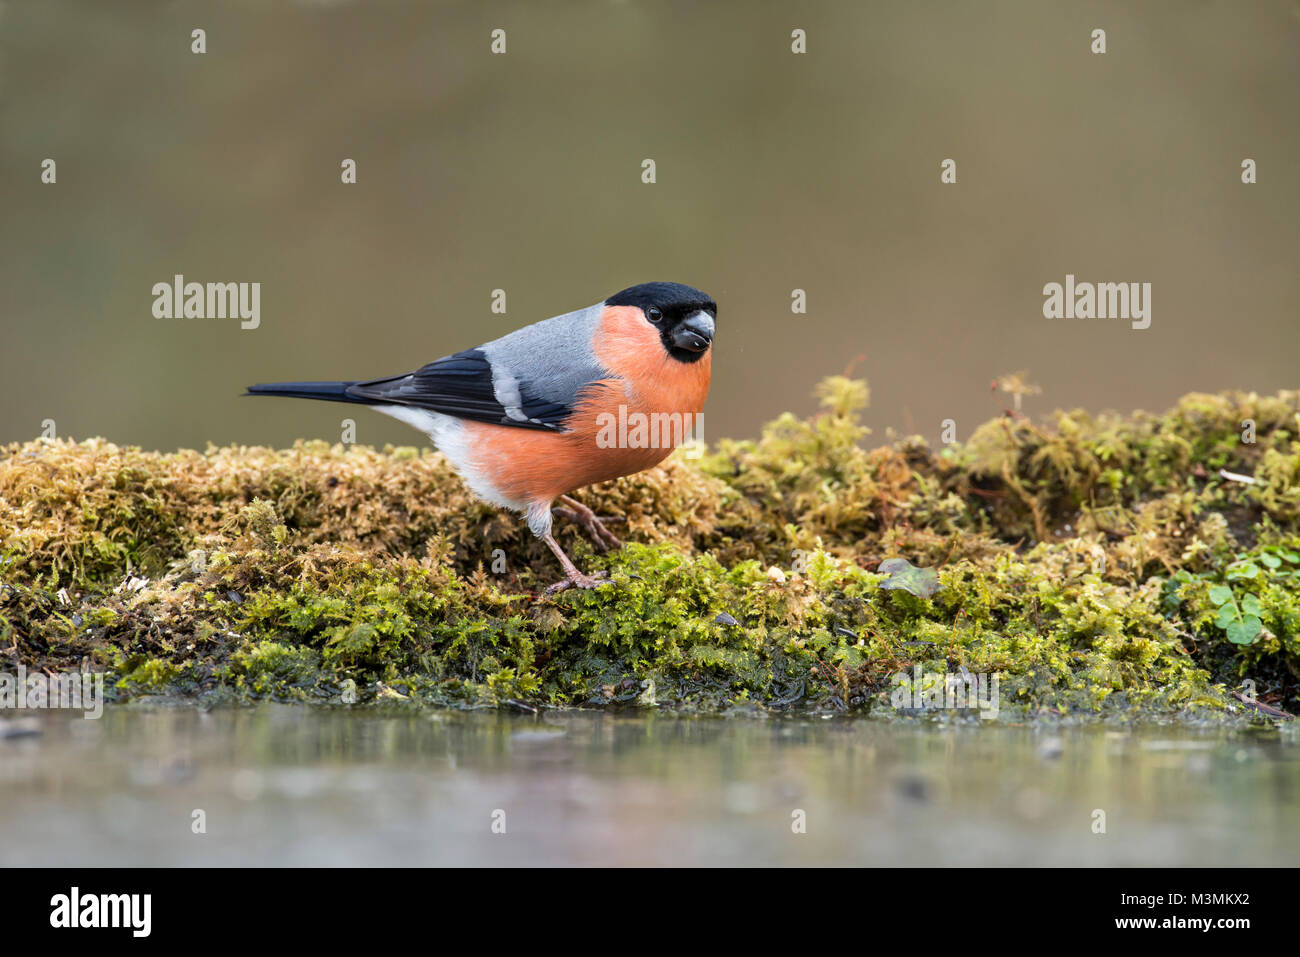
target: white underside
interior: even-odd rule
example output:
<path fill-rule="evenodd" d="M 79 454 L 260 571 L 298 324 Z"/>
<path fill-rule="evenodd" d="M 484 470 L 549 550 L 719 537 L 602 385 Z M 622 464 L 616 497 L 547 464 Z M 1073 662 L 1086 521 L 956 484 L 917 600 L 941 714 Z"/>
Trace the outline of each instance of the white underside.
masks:
<path fill-rule="evenodd" d="M 473 464 L 462 420 L 452 416 L 402 405 L 374 405 L 375 410 L 400 420 L 427 434 L 433 443 L 448 459 L 472 491 L 479 497 L 492 504 L 521 512 L 528 511 L 529 503 L 509 499 Z"/>

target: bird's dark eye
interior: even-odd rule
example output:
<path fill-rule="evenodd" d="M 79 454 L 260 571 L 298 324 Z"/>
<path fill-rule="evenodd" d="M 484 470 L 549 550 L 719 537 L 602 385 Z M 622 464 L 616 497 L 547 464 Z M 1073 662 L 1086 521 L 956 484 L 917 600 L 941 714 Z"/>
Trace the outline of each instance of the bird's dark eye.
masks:
<path fill-rule="evenodd" d="M 657 323 L 663 320 L 663 312 L 657 307 L 651 306 L 646 309 L 646 314 L 649 320 L 653 323 Z"/>

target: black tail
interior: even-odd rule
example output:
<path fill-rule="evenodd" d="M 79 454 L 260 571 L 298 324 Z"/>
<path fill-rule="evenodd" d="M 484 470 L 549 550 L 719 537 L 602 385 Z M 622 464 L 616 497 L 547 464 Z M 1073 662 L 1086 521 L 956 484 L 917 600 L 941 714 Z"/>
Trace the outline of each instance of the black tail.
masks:
<path fill-rule="evenodd" d="M 369 400 L 348 394 L 347 389 L 356 382 L 332 381 L 324 382 L 285 382 L 253 385 L 247 388 L 245 395 L 270 395 L 363 404 L 369 404 Z"/>

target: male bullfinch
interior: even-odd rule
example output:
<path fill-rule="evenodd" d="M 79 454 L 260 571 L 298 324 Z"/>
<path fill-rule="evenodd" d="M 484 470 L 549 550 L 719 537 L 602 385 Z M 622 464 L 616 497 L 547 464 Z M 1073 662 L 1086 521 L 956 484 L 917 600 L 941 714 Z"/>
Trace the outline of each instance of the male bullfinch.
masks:
<path fill-rule="evenodd" d="M 672 451 L 672 442 L 610 441 L 610 422 L 669 421 L 655 416 L 680 416 L 676 421 L 693 421 L 707 398 L 717 306 L 707 294 L 678 283 L 654 282 L 630 287 L 593 306 L 532 324 L 484 345 L 436 360 L 411 373 L 366 381 L 286 382 L 250 386 L 246 394 L 285 396 L 364 404 L 422 430 L 449 460 L 473 492 L 486 501 L 524 513 L 532 532 L 546 543 L 561 563 L 566 578 L 547 589 L 549 594 L 570 587 L 590 588 L 603 583 L 579 571 L 552 536 L 552 504 L 559 498 L 569 507 L 555 510 L 581 523 L 599 546 L 622 544 L 590 510 L 565 494 L 583 486 L 632 474 L 656 465 Z"/>

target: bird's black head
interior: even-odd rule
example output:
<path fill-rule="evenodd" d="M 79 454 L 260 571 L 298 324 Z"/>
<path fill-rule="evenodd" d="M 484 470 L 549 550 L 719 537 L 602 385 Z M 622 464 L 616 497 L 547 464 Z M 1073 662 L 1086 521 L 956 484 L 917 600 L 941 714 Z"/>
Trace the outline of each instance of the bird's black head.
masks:
<path fill-rule="evenodd" d="M 679 361 L 689 363 L 697 361 L 708 352 L 714 337 L 717 307 L 709 296 L 697 289 L 686 285 L 668 282 L 650 282 L 627 288 L 605 300 L 606 306 L 633 306 L 641 309 L 647 321 L 656 328 L 669 355 Z"/>

